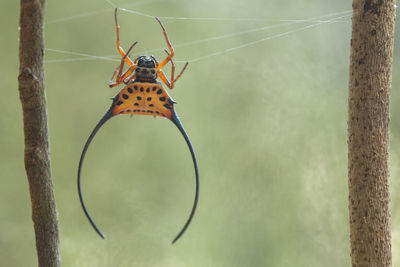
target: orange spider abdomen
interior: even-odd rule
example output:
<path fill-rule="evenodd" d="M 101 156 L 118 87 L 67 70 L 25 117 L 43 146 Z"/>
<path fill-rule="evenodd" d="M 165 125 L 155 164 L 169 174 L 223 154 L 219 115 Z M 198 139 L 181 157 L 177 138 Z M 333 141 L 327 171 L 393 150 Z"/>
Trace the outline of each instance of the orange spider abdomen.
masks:
<path fill-rule="evenodd" d="M 175 103 L 161 85 L 157 83 L 139 82 L 134 82 L 125 86 L 114 99 L 112 111 L 113 115 L 126 114 L 131 114 L 148 115 L 164 117 L 171 119 L 173 110 L 173 104 Z"/>

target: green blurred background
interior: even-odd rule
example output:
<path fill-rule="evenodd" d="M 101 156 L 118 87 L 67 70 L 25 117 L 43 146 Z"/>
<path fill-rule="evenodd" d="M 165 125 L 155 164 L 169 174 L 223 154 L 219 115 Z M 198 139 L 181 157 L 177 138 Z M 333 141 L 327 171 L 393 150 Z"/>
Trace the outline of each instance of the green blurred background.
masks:
<path fill-rule="evenodd" d="M 261 18 L 266 20 L 163 20 L 176 51 L 178 70 L 188 61 L 285 32 L 293 33 L 191 63 L 171 94 L 178 103 L 176 107 L 197 153 L 201 179 L 199 207 L 193 221 L 185 235 L 174 246 L 170 243 L 189 215 L 194 195 L 194 177 L 191 158 L 183 138 L 173 124 L 165 119 L 146 116 L 118 116 L 109 121 L 98 134 L 89 150 L 83 171 L 83 190 L 87 205 L 97 223 L 107 236 L 107 241 L 101 240 L 91 228 L 80 207 L 76 186 L 77 165 L 84 142 L 118 90 L 107 88 L 108 81 L 118 62 L 103 60 L 79 60 L 77 56 L 46 51 L 46 83 L 51 149 L 52 172 L 59 216 L 62 263 L 66 266 L 350 266 L 347 175 L 347 104 L 349 49 L 351 30 L 351 17 L 298 31 L 302 27 L 315 23 L 297 23 L 272 29 L 184 46 L 179 44 L 285 23 L 284 19 L 305 19 L 352 9 L 350 1 L 266 1 L 260 0 L 238 1 L 186 1 L 182 0 L 152 1 L 122 1 L 114 1 L 119 6 L 153 15 L 169 17 Z M 2 31 L 0 70 L 2 74 L 1 118 L 0 239 L 0 266 L 37 266 L 28 186 L 23 163 L 23 136 L 21 107 L 17 90 L 19 1 L 0 1 Z M 45 40 L 46 48 L 102 56 L 117 56 L 112 6 L 104 0 L 73 1 L 47 1 Z M 392 241 L 394 266 L 400 265 L 400 169 L 400 106 L 400 74 L 399 47 L 396 41 L 393 71 L 391 142 Z M 160 28 L 154 19 L 120 11 L 119 16 L 122 44 L 126 48 L 135 41 L 140 41 L 132 56 L 150 53 L 161 59 L 165 52 L 152 50 L 166 47 Z"/>

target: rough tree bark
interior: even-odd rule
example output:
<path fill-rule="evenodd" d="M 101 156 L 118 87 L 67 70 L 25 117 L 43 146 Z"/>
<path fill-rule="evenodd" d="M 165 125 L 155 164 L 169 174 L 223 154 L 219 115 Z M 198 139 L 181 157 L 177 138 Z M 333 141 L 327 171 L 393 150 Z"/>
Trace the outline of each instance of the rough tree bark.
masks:
<path fill-rule="evenodd" d="M 26 173 L 28 177 L 32 208 L 32 218 L 34 226 L 38 259 L 38 265 L 42 267 L 56 267 L 60 266 L 58 221 L 52 182 L 50 165 L 46 102 L 44 86 L 44 80 L 43 57 L 44 53 L 43 32 L 43 23 L 45 4 L 45 0 L 21 0 L 20 23 L 20 38 L 19 59 L 20 63 L 18 81 L 19 79 L 19 92 L 23 110 L 23 116 L 25 143 L 25 151 L 24 156 Z"/>
<path fill-rule="evenodd" d="M 389 122 L 392 63 L 395 10 L 395 0 L 353 0 L 353 12 L 350 69 L 348 113 L 348 160 L 350 233 L 352 266 L 391 266 L 392 262 L 391 257 L 390 213 L 389 208 L 390 199 L 389 188 Z"/>

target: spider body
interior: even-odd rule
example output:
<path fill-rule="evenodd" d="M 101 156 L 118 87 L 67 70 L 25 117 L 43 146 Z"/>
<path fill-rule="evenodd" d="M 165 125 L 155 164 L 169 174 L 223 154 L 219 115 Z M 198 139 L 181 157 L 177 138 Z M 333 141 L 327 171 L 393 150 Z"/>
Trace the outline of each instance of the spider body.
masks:
<path fill-rule="evenodd" d="M 152 56 L 148 57 L 146 56 L 143 56 L 139 57 L 137 62 L 137 66 L 135 70 L 135 81 L 139 82 L 144 81 L 150 82 L 152 83 L 156 83 L 158 75 L 156 69 L 156 61 L 154 57 Z"/>
<path fill-rule="evenodd" d="M 163 87 L 160 81 L 166 84 L 168 88 L 173 89 L 175 83 L 181 76 L 188 64 L 187 62 L 177 77 L 174 77 L 175 71 L 175 67 L 172 58 L 174 54 L 173 48 L 169 41 L 166 31 L 160 20 L 156 18 L 162 29 L 169 51 L 165 50 L 168 56 L 163 60 L 159 64 L 154 56 L 139 56 L 133 61 L 128 55 L 137 42 L 132 45 L 126 53 L 120 45 L 119 32 L 119 26 L 117 20 L 117 9 L 115 9 L 115 21 L 117 37 L 117 49 L 122 57 L 120 64 L 115 71 L 109 83 L 110 88 L 123 84 L 124 88 L 114 97 L 110 107 L 92 131 L 84 146 L 80 159 L 78 169 L 78 193 L 83 210 L 90 223 L 97 233 L 104 239 L 104 236 L 91 217 L 84 202 L 81 189 L 81 172 L 84 159 L 89 146 L 99 129 L 111 118 L 117 115 L 128 114 L 157 116 L 166 118 L 172 121 L 182 134 L 188 146 L 193 161 L 195 172 L 195 182 L 196 182 L 194 203 L 189 217 L 181 230 L 173 241 L 174 244 L 183 234 L 189 225 L 194 215 L 197 206 L 199 190 L 199 177 L 196 157 L 191 143 L 174 108 L 175 103 L 167 92 Z M 162 69 L 169 61 L 171 64 L 171 77 L 169 81 Z M 124 71 L 124 64 L 128 64 L 128 68 Z"/>
<path fill-rule="evenodd" d="M 170 119 L 172 118 L 172 113 L 174 109 L 174 102 L 166 90 L 156 80 L 153 82 L 140 82 L 135 80 L 127 85 L 120 92 L 113 100 L 112 108 L 113 112 L 113 115 L 125 114 L 144 115 L 148 115 L 164 117 Z"/>

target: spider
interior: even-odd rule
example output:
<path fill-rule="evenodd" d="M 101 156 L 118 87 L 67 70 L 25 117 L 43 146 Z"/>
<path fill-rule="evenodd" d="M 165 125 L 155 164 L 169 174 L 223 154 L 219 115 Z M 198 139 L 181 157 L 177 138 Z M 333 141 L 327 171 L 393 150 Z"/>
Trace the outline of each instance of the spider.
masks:
<path fill-rule="evenodd" d="M 144 56 L 140 56 L 133 61 L 128 56 L 130 52 L 138 42 L 133 43 L 126 53 L 120 45 L 119 29 L 120 27 L 117 20 L 117 9 L 114 11 L 117 38 L 116 47 L 122 57 L 120 66 L 114 73 L 109 84 L 110 87 L 115 87 L 122 83 L 127 84 L 133 81 L 154 82 L 158 77 L 171 89 L 173 89 L 175 83 L 181 76 L 189 64 L 187 61 L 178 76 L 174 79 L 175 70 L 175 66 L 172 60 L 174 54 L 174 50 L 167 35 L 165 28 L 159 18 L 155 17 L 162 29 L 169 51 L 163 50 L 167 53 L 167 57 L 162 62 L 158 63 L 155 57 L 151 55 L 150 57 Z M 162 69 L 168 62 L 171 62 L 171 78 L 169 81 Z M 125 62 L 129 67 L 125 72 L 122 72 L 124 65 Z M 115 82 L 112 81 L 116 73 L 118 73 Z"/>
<path fill-rule="evenodd" d="M 117 9 L 114 11 L 117 38 L 116 47 L 122 58 L 109 83 L 109 87 L 114 87 L 123 84 L 124 88 L 114 97 L 110 107 L 100 120 L 92 131 L 84 146 L 80 159 L 78 169 L 78 193 L 83 210 L 90 223 L 96 232 L 104 239 L 104 235 L 97 226 L 88 211 L 84 202 L 81 190 L 81 172 L 84 159 L 89 146 L 98 131 L 108 120 L 114 116 L 122 114 L 150 115 L 163 117 L 172 121 L 180 131 L 186 142 L 191 154 L 195 172 L 195 196 L 193 206 L 190 214 L 183 227 L 171 243 L 174 243 L 181 237 L 188 227 L 192 220 L 197 206 L 199 191 L 199 176 L 197 162 L 195 153 L 189 138 L 174 108 L 174 104 L 176 104 L 162 86 L 158 78 L 166 84 L 168 88 L 173 89 L 176 81 L 181 77 L 188 64 L 186 63 L 177 77 L 174 77 L 175 71 L 175 66 L 172 60 L 174 54 L 174 50 L 169 40 L 165 29 L 162 23 L 157 17 L 155 18 L 161 26 L 169 51 L 165 50 L 167 57 L 159 63 L 154 56 L 140 56 L 133 60 L 129 57 L 129 54 L 137 42 L 132 44 L 126 53 L 120 45 L 119 28 L 117 17 Z M 162 69 L 168 62 L 171 62 L 171 77 L 169 81 Z M 127 71 L 123 71 L 125 63 L 128 65 Z"/>

